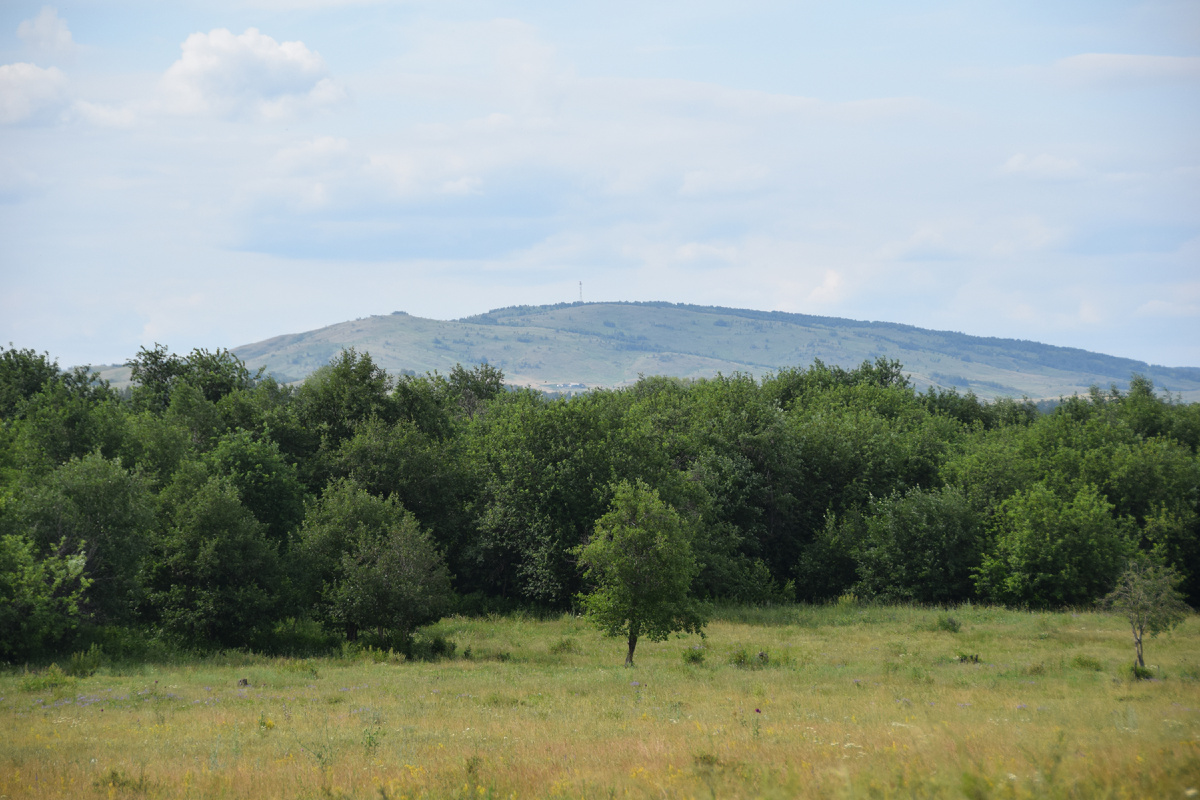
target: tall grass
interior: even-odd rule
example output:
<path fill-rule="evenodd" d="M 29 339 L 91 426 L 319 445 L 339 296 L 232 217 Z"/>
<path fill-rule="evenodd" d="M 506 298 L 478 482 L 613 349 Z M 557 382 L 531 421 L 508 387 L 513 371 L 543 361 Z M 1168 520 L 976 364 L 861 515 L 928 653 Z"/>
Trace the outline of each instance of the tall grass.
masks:
<path fill-rule="evenodd" d="M 1200 619 L 1147 647 L 1155 680 L 1131 679 L 1132 647 L 1123 623 L 1099 614 L 1027 614 L 979 606 L 944 611 L 845 603 L 823 607 L 721 608 L 709 628 L 702 660 L 683 658 L 699 638 L 639 644 L 637 669 L 624 669 L 622 642 L 602 638 L 576 617 L 540 619 L 522 615 L 446 619 L 425 633 L 455 643 L 453 659 L 408 662 L 402 655 L 350 649 L 341 657 L 272 659 L 237 653 L 130 668 L 102 664 L 85 678 L 10 671 L 0 679 L 0 795 L 11 797 L 409 797 L 598 797 L 1186 797 L 1200 786 Z M 957 633 L 939 620 L 948 615 L 958 623 Z"/>

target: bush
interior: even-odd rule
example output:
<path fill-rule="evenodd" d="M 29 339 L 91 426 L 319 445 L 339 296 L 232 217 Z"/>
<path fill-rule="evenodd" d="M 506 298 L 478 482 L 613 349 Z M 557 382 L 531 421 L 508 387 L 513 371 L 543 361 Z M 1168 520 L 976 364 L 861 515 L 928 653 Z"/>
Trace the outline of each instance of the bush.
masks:
<path fill-rule="evenodd" d="M 959 633 L 961 630 L 961 623 L 955 617 L 947 615 L 939 615 L 934 625 L 935 630 L 953 633 Z"/>
<path fill-rule="evenodd" d="M 56 664 L 52 664 L 41 672 L 26 674 L 21 683 L 21 689 L 28 692 L 57 691 L 73 687 L 77 684 L 77 679 L 67 674 Z"/>
<path fill-rule="evenodd" d="M 1149 680 L 1155 677 L 1154 671 L 1149 668 L 1134 663 L 1130 666 L 1129 673 L 1132 679 L 1137 680 Z"/>
<path fill-rule="evenodd" d="M 147 570 L 148 611 L 156 616 L 163 631 L 173 638 L 193 646 L 241 647 L 250 645 L 273 625 L 280 575 L 277 550 L 266 537 L 265 529 L 243 505 L 228 479 L 211 478 L 186 499 L 176 513 L 174 526 L 157 542 L 151 564 Z"/>
<path fill-rule="evenodd" d="M 430 661 L 435 661 L 443 659 L 452 659 L 455 654 L 457 647 L 455 642 L 440 635 L 427 636 L 416 636 L 409 641 L 405 648 L 405 653 L 411 660 Z"/>
<path fill-rule="evenodd" d="M 93 643 L 86 651 L 76 652 L 71 656 L 66 672 L 72 676 L 82 678 L 90 677 L 96 673 L 105 660 L 103 650 L 98 645 Z"/>
<path fill-rule="evenodd" d="M 360 631 L 371 632 L 381 641 L 404 648 L 417 628 L 436 621 L 453 608 L 454 596 L 445 562 L 427 533 L 421 529 L 416 518 L 393 498 L 383 500 L 371 496 L 350 480 L 329 485 L 320 501 L 309 509 L 294 555 L 298 580 L 306 603 L 315 601 L 317 613 L 327 622 L 345 631 L 353 640 Z"/>
<path fill-rule="evenodd" d="M 562 639 L 550 646 L 550 653 L 556 655 L 578 654 L 582 652 L 580 645 L 572 638 L 567 637 Z"/>
<path fill-rule="evenodd" d="M 973 595 L 972 572 L 981 562 L 980 544 L 984 539 L 981 521 L 964 494 L 955 487 L 932 490 L 914 489 L 905 494 L 873 501 L 865 521 L 865 534 L 859 546 L 857 569 L 859 580 L 855 586 L 865 594 L 887 600 L 939 604 L 959 602 Z"/>
<path fill-rule="evenodd" d="M 682 657 L 685 664 L 694 665 L 698 666 L 703 665 L 706 655 L 706 648 L 702 645 L 697 645 L 692 647 L 688 648 L 683 651 Z"/>
<path fill-rule="evenodd" d="M 1039 483 L 1028 490 L 1015 494 L 1002 504 L 997 518 L 998 534 L 995 551 L 985 557 L 976 577 L 979 592 L 991 599 L 1012 606 L 1042 608 L 1087 605 L 1103 595 L 1116 581 L 1133 546 L 1122 524 L 1113 516 L 1112 507 L 1093 485 L 1085 485 L 1069 500 L 1060 499 L 1047 485 Z"/>
<path fill-rule="evenodd" d="M 0 536 L 0 660 L 21 660 L 45 651 L 60 643 L 77 626 L 81 614 L 80 605 L 91 582 L 83 575 L 86 563 L 84 553 L 37 557 L 32 542 L 23 535 Z M 67 546 L 64 540 L 58 544 L 60 553 Z"/>
<path fill-rule="evenodd" d="M 741 648 L 732 653 L 729 658 L 729 662 L 731 665 L 741 669 L 762 669 L 766 667 L 770 664 L 770 658 L 769 653 L 765 650 L 754 652 L 749 651 L 745 648 Z"/>

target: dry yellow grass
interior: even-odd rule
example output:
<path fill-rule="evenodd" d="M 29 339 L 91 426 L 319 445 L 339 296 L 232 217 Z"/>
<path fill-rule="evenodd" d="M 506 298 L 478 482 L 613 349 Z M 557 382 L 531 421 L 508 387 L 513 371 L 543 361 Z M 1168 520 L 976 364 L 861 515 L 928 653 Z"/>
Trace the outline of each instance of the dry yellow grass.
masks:
<path fill-rule="evenodd" d="M 473 656 L 432 663 L 399 663 L 362 658 L 301 661 L 234 654 L 178 665 L 111 668 L 57 689 L 33 690 L 30 676 L 15 672 L 0 677 L 0 796 L 49 798 L 108 797 L 545 797 L 699 797 L 1200 797 L 1200 621 L 1193 617 L 1172 635 L 1148 643 L 1148 662 L 1158 665 L 1162 680 L 1132 682 L 1126 673 L 1133 651 L 1119 619 L 1097 614 L 1023 614 L 984 607 L 953 611 L 962 631 L 937 630 L 939 611 L 848 606 L 732 611 L 710 625 L 704 665 L 685 664 L 683 654 L 698 638 L 639 645 L 637 669 L 624 670 L 622 643 L 600 638 L 579 619 L 448 619 L 436 628 Z M 743 650 L 750 667 L 727 663 Z"/>

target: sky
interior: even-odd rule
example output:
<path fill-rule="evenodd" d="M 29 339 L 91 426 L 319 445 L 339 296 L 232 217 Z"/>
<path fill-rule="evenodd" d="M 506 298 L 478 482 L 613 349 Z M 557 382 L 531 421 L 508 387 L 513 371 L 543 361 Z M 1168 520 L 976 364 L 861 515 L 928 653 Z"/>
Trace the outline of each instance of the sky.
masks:
<path fill-rule="evenodd" d="M 876 320 L 1076 347 L 1168 366 L 1200 366 L 1200 2 L 972 0 L 891 2 L 656 0 L 489 2 L 485 0 L 172 0 L 82 0 L 51 5 L 5 0 L 0 5 L 0 344 L 46 351 L 63 365 L 119 363 L 157 342 L 179 353 L 239 345 L 397 309 L 423 318 L 454 319 L 514 304 L 654 300 Z"/>

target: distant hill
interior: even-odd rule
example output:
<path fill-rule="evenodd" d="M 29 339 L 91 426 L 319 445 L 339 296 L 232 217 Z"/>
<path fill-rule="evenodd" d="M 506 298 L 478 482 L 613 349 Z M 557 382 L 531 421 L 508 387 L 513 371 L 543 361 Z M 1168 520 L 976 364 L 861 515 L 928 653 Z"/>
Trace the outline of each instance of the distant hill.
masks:
<path fill-rule="evenodd" d="M 810 365 L 814 359 L 847 367 L 882 356 L 899 360 L 918 388 L 933 386 L 971 390 L 981 397 L 1053 398 L 1086 392 L 1092 384 L 1125 386 L 1135 372 L 1152 379 L 1159 390 L 1181 394 L 1186 401 L 1200 400 L 1200 368 L 1164 368 L 1133 360 L 1022 340 L 979 337 L 898 324 L 784 313 L 663 303 L 573 303 L 556 305 L 510 307 L 450 322 L 419 318 L 401 312 L 359 319 L 304 333 L 285 335 L 233 349 L 251 367 L 264 366 L 281 381 L 300 381 L 347 346 L 370 352 L 375 362 L 392 372 L 447 371 L 457 363 L 468 365 L 486 361 L 502 369 L 508 382 L 554 392 L 627 385 L 646 374 L 693 378 L 742 372 L 758 377 L 781 368 Z"/>
<path fill-rule="evenodd" d="M 375 362 L 393 373 L 447 372 L 457 363 L 471 365 L 485 361 L 502 369 L 509 383 L 556 393 L 631 384 L 642 374 L 695 378 L 742 372 L 759 377 L 786 367 L 808 366 L 816 359 L 846 368 L 881 356 L 899 360 L 919 390 L 931 386 L 971 391 L 983 398 L 1007 397 L 1049 399 L 1087 392 L 1091 385 L 1125 387 L 1134 372 L 1152 379 L 1158 390 L 1179 394 L 1185 401 L 1200 401 L 1200 368 L 1167 368 L 1134 360 L 1022 340 L 981 337 L 898 324 L 796 314 L 654 302 L 630 303 L 578 303 L 504 308 L 454 321 L 427 320 L 400 312 L 350 321 L 303 333 L 285 335 L 232 349 L 252 368 L 263 366 L 281 382 L 300 381 L 347 346 L 370 353 Z M 106 378 L 126 381 L 128 370 L 105 370 Z"/>

